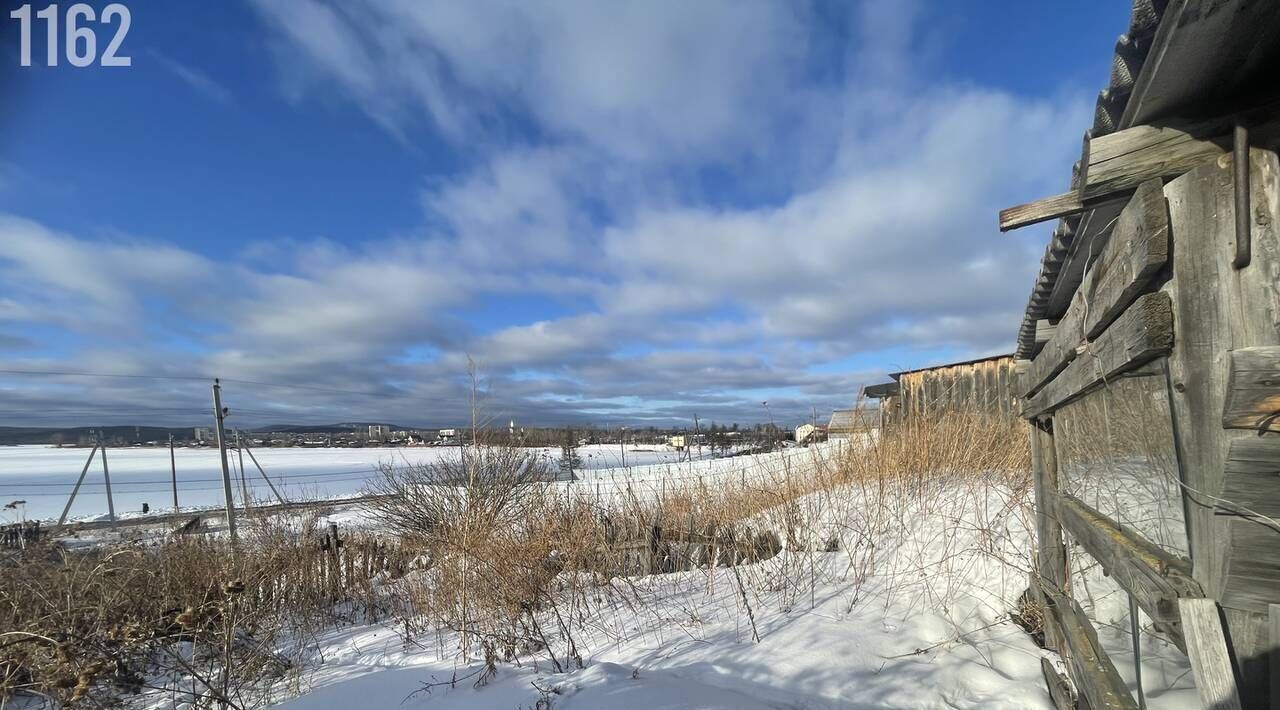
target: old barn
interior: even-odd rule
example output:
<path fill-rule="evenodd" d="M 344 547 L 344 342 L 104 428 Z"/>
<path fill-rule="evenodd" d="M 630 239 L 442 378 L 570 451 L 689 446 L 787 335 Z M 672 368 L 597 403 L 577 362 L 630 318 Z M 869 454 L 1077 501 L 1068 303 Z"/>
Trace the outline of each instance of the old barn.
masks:
<path fill-rule="evenodd" d="M 1018 338 L 1020 410 L 1031 426 L 1039 543 L 1031 591 L 1043 605 L 1046 646 L 1062 655 L 1064 666 L 1044 662 L 1046 678 L 1059 707 L 1134 708 L 1196 698 L 1200 707 L 1280 708 L 1280 322 L 1280 162 L 1277 157 L 1276 57 L 1280 42 L 1280 3 L 1263 0 L 1137 0 L 1129 29 L 1116 44 L 1110 85 L 1101 94 L 1067 192 L 1001 211 L 1001 230 L 1056 219 Z"/>

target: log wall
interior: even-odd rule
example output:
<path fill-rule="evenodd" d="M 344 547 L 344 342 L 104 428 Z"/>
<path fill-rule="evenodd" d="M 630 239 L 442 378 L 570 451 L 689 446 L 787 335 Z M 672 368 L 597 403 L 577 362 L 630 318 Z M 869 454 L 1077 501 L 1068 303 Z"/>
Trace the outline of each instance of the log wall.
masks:
<path fill-rule="evenodd" d="M 1238 226 L 1235 216 L 1237 181 L 1230 154 L 1209 159 L 1163 185 L 1159 179 L 1141 183 L 1120 213 L 1104 246 L 1085 274 L 1069 308 L 1017 382 L 1022 416 L 1031 422 L 1040 540 L 1031 588 L 1046 608 L 1046 645 L 1063 654 L 1079 696 L 1092 704 L 1127 707 L 1133 699 L 1117 682 L 1114 663 L 1099 651 L 1095 630 L 1064 588 L 1062 556 L 1083 555 L 1098 563 L 1153 621 L 1156 633 L 1187 652 L 1202 698 L 1214 697 L 1214 707 L 1280 708 L 1271 667 L 1280 639 L 1271 639 L 1268 614 L 1280 603 L 1280 503 L 1280 295 L 1280 242 L 1274 228 L 1280 217 L 1280 161 L 1273 152 L 1254 149 L 1249 155 L 1248 225 L 1252 259 L 1242 266 L 1236 258 Z M 1161 377 L 1167 386 L 1169 423 L 1174 439 L 1191 559 L 1162 547 L 1064 492 L 1058 480 L 1053 421 L 1060 409 L 1139 371 Z M 926 370 L 910 387 L 929 401 L 937 391 Z M 1063 549 L 1064 530 L 1072 544 Z"/>

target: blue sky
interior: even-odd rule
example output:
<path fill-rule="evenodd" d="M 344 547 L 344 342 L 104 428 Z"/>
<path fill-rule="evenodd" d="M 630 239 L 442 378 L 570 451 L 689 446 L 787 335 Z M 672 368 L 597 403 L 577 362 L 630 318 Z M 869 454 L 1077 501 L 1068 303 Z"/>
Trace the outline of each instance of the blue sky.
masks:
<path fill-rule="evenodd" d="M 764 398 L 779 420 L 850 403 L 859 387 L 897 369 L 1009 350 L 1047 232 L 997 234 L 997 208 L 1062 189 L 1126 17 L 1124 3 L 904 2 L 480 3 L 250 0 L 218 3 L 130 3 L 129 68 L 17 67 L 17 22 L 6 19 L 0 51 L 0 369 L 238 378 L 281 386 L 228 387 L 228 399 L 261 420 L 383 419 L 413 424 L 449 424 L 467 412 L 467 358 L 477 364 L 488 416 L 542 424 L 761 420 Z M 199 422 L 208 390 L 200 381 L 4 376 L 2 423 Z M 33 56 L 45 56 L 38 30 Z"/>

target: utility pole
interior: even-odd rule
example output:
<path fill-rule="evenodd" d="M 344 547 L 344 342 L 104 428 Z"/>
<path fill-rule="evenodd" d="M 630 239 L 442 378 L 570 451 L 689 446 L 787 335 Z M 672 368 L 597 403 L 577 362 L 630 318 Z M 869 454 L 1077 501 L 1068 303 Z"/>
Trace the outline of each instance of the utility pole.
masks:
<path fill-rule="evenodd" d="M 695 430 L 695 440 L 698 444 L 699 456 L 700 458 L 702 454 L 702 448 L 700 436 L 700 428 L 698 416 L 694 412 Z"/>
<path fill-rule="evenodd" d="M 173 505 L 175 512 L 179 509 L 178 492 L 176 477 L 176 463 L 174 449 L 174 438 L 171 433 L 169 436 L 169 449 L 171 461 L 171 473 L 173 500 Z"/>
<path fill-rule="evenodd" d="M 620 440 L 621 462 L 623 468 L 626 468 L 625 439 L 626 426 L 620 426 Z"/>
<path fill-rule="evenodd" d="M 99 436 L 100 453 L 103 469 L 104 478 L 108 507 L 109 517 L 113 524 L 116 522 L 116 518 L 106 453 L 106 446 L 100 431 Z"/>
<path fill-rule="evenodd" d="M 212 389 L 216 428 L 216 434 L 220 455 L 223 480 L 224 497 L 227 523 L 230 539 L 233 545 L 237 542 L 237 537 L 233 496 L 226 447 L 226 435 L 224 427 L 224 417 L 226 412 L 221 403 L 219 379 L 215 379 Z"/>

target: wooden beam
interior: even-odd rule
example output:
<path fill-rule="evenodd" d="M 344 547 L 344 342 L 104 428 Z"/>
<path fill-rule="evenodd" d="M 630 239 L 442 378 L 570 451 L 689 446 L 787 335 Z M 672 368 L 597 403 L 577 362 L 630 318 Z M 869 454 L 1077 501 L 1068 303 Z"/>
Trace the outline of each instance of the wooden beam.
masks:
<path fill-rule="evenodd" d="M 1185 649 L 1176 603 L 1179 598 L 1204 596 L 1201 587 L 1191 577 L 1191 566 L 1189 561 L 1176 557 L 1128 528 L 1104 515 L 1073 496 L 1062 494 L 1054 497 L 1054 510 L 1062 526 L 1102 567 L 1106 574 L 1132 595 L 1154 623 L 1155 627 L 1180 648 Z"/>
<path fill-rule="evenodd" d="M 1165 125 L 1141 125 L 1090 139 L 1082 157 L 1082 179 L 1077 190 L 1005 209 L 1000 211 L 1000 230 L 1006 231 L 1057 218 L 1080 213 L 1097 206 L 1125 198 L 1144 182 L 1154 179 L 1162 180 L 1178 176 L 1230 150 L 1232 126 L 1236 115 L 1195 122 L 1171 122 Z M 1255 146 L 1274 146 L 1280 131 L 1280 121 L 1275 118 L 1275 106 L 1269 106 L 1239 115 L 1250 127 L 1251 143 Z M 1255 124 L 1254 116 L 1265 116 L 1264 122 Z"/>
<path fill-rule="evenodd" d="M 1268 647 L 1270 687 L 1271 710 L 1280 710 L 1280 604 L 1271 604 L 1268 608 L 1269 649 Z"/>
<path fill-rule="evenodd" d="M 1088 703 L 1087 708 L 1137 710 L 1138 706 L 1129 690 L 1098 641 L 1096 632 L 1079 606 L 1059 589 L 1046 584 L 1041 587 L 1047 602 L 1046 611 L 1063 635 L 1067 660 L 1079 696 Z"/>
<path fill-rule="evenodd" d="M 1023 413 L 1024 418 L 1036 417 L 1053 410 L 1091 390 L 1095 386 L 1136 368 L 1161 355 L 1169 352 L 1173 343 L 1173 325 L 1171 301 L 1167 293 L 1155 292 L 1141 297 L 1095 340 L 1080 349 L 1080 354 L 1059 374 L 1040 389 L 1034 396 L 1027 400 Z"/>
<path fill-rule="evenodd" d="M 1057 710 L 1075 710 L 1077 703 L 1070 681 L 1061 674 L 1047 657 L 1041 656 L 1041 663 L 1042 671 L 1051 700 Z"/>
<path fill-rule="evenodd" d="M 1187 651 L 1202 707 L 1217 710 L 1242 710 L 1238 689 L 1216 602 L 1210 599 L 1180 599 L 1179 608 L 1187 644 Z"/>
<path fill-rule="evenodd" d="M 1268 437 L 1249 437 L 1231 439 L 1226 461 L 1221 498 L 1256 514 L 1280 519 L 1280 439 Z M 1230 509 L 1235 513 L 1246 514 L 1240 507 Z M 1280 536 L 1276 542 L 1280 546 Z"/>
<path fill-rule="evenodd" d="M 1260 431 L 1280 431 L 1280 372 L 1280 346 L 1260 346 L 1236 349 L 1229 353 L 1228 381 L 1222 421 L 1222 427 L 1229 429 L 1246 429 Z"/>
<path fill-rule="evenodd" d="M 1076 291 L 1066 315 L 1058 322 L 1054 333 L 1033 362 L 1026 380 L 1027 389 L 1023 394 L 1030 395 L 1065 367 L 1076 355 L 1076 349 L 1083 340 L 1097 337 L 1148 285 L 1169 260 L 1168 215 L 1160 181 L 1149 181 L 1141 186 L 1117 218 L 1111 236 Z"/>
<path fill-rule="evenodd" d="M 1225 543 L 1229 548 L 1223 591 L 1220 600 L 1224 607 L 1266 614 L 1271 604 L 1280 603 L 1280 557 L 1277 553 L 1280 548 L 1280 532 L 1270 525 L 1242 517 L 1226 516 L 1227 533 Z"/>
<path fill-rule="evenodd" d="M 1252 211 L 1255 219 L 1253 259 L 1249 267 L 1233 269 L 1235 222 L 1233 174 L 1231 160 L 1212 160 L 1164 186 L 1170 210 L 1172 249 L 1172 275 L 1167 287 L 1173 298 L 1178 335 L 1168 361 L 1171 390 L 1170 401 L 1181 468 L 1190 493 L 1185 497 L 1192 558 L 1196 561 L 1195 576 L 1210 598 L 1226 599 L 1227 569 L 1241 557 L 1231 548 L 1230 517 L 1219 513 L 1232 439 L 1257 438 L 1251 433 L 1223 429 L 1222 415 L 1226 407 L 1230 350 L 1280 344 L 1275 324 L 1275 304 L 1280 296 L 1274 274 L 1280 272 L 1280 246 L 1274 225 L 1280 224 L 1280 192 L 1277 188 L 1280 163 L 1274 153 L 1254 150 L 1251 154 L 1250 186 Z M 1247 644 L 1236 649 L 1242 659 L 1256 654 Z M 1280 561 L 1280 546 L 1274 546 L 1262 555 Z M 1232 639 L 1244 643 L 1253 635 L 1233 632 Z"/>
<path fill-rule="evenodd" d="M 1082 200 L 1077 192 L 1072 191 L 1003 209 L 999 213 L 999 230 L 1005 232 L 1062 217 L 1078 214 L 1093 206 Z M 1123 200 L 1124 195 L 1114 196 L 1111 201 Z"/>
<path fill-rule="evenodd" d="M 1036 345 L 1041 345 L 1049 341 L 1053 336 L 1056 330 L 1057 322 L 1044 319 L 1036 321 L 1035 338 Z"/>

